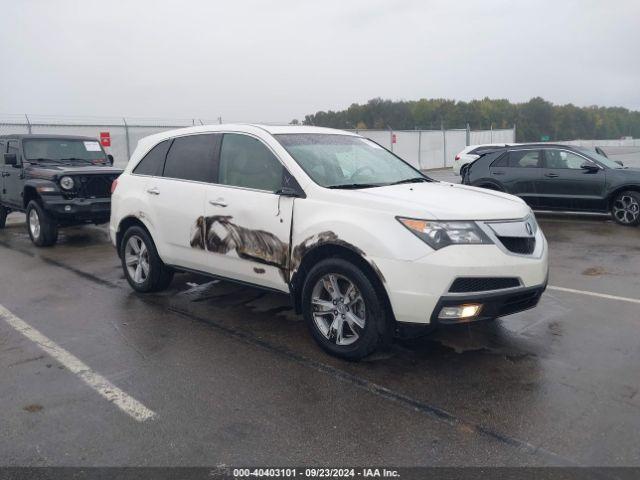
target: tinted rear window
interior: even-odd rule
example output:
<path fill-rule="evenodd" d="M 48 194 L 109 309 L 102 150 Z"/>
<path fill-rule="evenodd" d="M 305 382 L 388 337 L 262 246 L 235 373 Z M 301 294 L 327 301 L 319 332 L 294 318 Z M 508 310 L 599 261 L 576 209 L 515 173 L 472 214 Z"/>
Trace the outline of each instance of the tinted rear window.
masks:
<path fill-rule="evenodd" d="M 175 138 L 168 152 L 164 169 L 164 177 L 212 183 L 215 181 L 216 173 L 215 157 L 219 144 L 220 135 L 216 134 L 203 134 Z"/>
<path fill-rule="evenodd" d="M 167 140 L 160 143 L 153 148 L 147 154 L 134 169 L 133 173 L 142 175 L 161 176 L 163 170 L 166 154 L 170 144 L 170 140 Z"/>

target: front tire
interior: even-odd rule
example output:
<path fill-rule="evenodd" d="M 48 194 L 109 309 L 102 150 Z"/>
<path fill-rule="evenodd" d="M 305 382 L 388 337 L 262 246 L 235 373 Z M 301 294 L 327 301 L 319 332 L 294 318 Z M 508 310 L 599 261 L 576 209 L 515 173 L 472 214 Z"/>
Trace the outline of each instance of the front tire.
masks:
<path fill-rule="evenodd" d="M 1 205 L 0 206 L 0 229 L 6 228 L 5 227 L 6 223 L 6 219 L 9 212 L 6 208 Z"/>
<path fill-rule="evenodd" d="M 27 206 L 26 212 L 27 222 L 27 229 L 32 242 L 39 247 L 46 247 L 54 245 L 57 241 L 58 237 L 58 229 L 57 224 L 53 218 L 48 214 L 36 200 L 31 200 Z"/>
<path fill-rule="evenodd" d="M 350 360 L 358 360 L 368 355 L 381 345 L 389 341 L 393 333 L 386 307 L 372 282 L 362 270 L 349 261 L 339 258 L 330 258 L 320 262 L 313 267 L 305 279 L 302 294 L 302 302 L 303 316 L 314 339 L 322 349 L 335 356 Z"/>
<path fill-rule="evenodd" d="M 619 224 L 627 226 L 636 226 L 640 224 L 640 193 L 635 191 L 624 191 L 616 195 L 611 205 L 611 213 L 614 220 Z"/>
<path fill-rule="evenodd" d="M 133 289 L 138 292 L 145 293 L 161 291 L 169 286 L 173 277 L 173 270 L 166 266 L 159 257 L 154 243 L 149 234 L 142 228 L 138 226 L 131 226 L 125 232 L 120 247 L 120 257 L 125 277 Z"/>

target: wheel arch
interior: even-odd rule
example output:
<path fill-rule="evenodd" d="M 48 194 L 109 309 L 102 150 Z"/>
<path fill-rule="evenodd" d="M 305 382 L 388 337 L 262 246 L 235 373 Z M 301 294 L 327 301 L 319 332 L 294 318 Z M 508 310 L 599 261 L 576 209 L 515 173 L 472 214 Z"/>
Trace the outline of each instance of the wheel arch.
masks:
<path fill-rule="evenodd" d="M 297 269 L 291 278 L 290 285 L 290 289 L 296 313 L 302 313 L 302 291 L 305 279 L 313 267 L 321 261 L 328 258 L 341 258 L 350 262 L 360 268 L 367 277 L 372 283 L 377 294 L 381 296 L 386 309 L 390 316 L 395 321 L 392 306 L 385 285 L 386 281 L 383 274 L 373 262 L 367 259 L 365 255 L 358 249 L 347 244 L 329 243 L 324 243 L 311 249 L 303 256 Z"/>
<path fill-rule="evenodd" d="M 473 186 L 481 188 L 490 189 L 502 192 L 506 192 L 506 189 L 498 182 L 492 179 L 483 178 L 476 181 L 472 183 L 472 187 Z"/>
<path fill-rule="evenodd" d="M 149 229 L 142 220 L 135 216 L 127 216 L 121 220 L 118 226 L 116 233 L 116 250 L 119 257 L 120 257 L 121 245 L 124 234 L 128 228 L 134 226 L 138 226 L 144 230 L 145 230 L 151 239 L 155 243 Z"/>
<path fill-rule="evenodd" d="M 35 186 L 33 185 L 25 185 L 23 192 L 23 207 L 25 211 L 30 201 L 40 199 L 40 196 Z"/>
<path fill-rule="evenodd" d="M 607 210 L 610 211 L 613 205 L 614 200 L 617 195 L 625 191 L 632 191 L 640 193 L 640 185 L 636 184 L 625 185 L 616 187 L 610 192 L 607 198 Z"/>

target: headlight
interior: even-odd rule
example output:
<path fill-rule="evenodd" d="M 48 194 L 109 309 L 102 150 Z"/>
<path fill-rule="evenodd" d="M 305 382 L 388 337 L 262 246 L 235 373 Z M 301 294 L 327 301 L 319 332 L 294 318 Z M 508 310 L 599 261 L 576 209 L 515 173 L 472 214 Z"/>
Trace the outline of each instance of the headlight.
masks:
<path fill-rule="evenodd" d="M 71 190 L 74 186 L 74 182 L 73 178 L 68 176 L 65 176 L 60 179 L 60 186 L 65 190 Z"/>
<path fill-rule="evenodd" d="M 469 221 L 434 221 L 397 217 L 398 220 L 408 229 L 431 247 L 436 250 L 440 249 L 449 245 L 460 244 L 489 244 L 493 243 L 483 231 L 479 228 L 475 222 Z"/>

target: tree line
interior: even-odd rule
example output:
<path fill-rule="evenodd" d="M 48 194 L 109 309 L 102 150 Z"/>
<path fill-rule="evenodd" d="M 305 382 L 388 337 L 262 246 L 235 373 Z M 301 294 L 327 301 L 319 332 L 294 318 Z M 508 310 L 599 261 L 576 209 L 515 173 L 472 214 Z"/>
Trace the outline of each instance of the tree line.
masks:
<path fill-rule="evenodd" d="M 640 137 L 640 112 L 620 107 L 601 107 L 597 106 L 579 107 L 572 104 L 556 105 L 538 96 L 524 103 L 512 103 L 505 99 L 485 99 L 467 102 L 444 99 L 422 99 L 415 101 L 396 101 L 374 98 L 363 104 L 355 103 L 343 111 L 320 111 L 314 114 L 306 115 L 303 124 L 344 129 L 384 129 L 405 130 L 420 129 L 465 128 L 468 124 L 472 130 L 510 128 L 516 125 L 516 141 L 523 142 L 583 139 L 615 139 L 625 136 Z M 296 119 L 291 123 L 300 123 Z"/>

